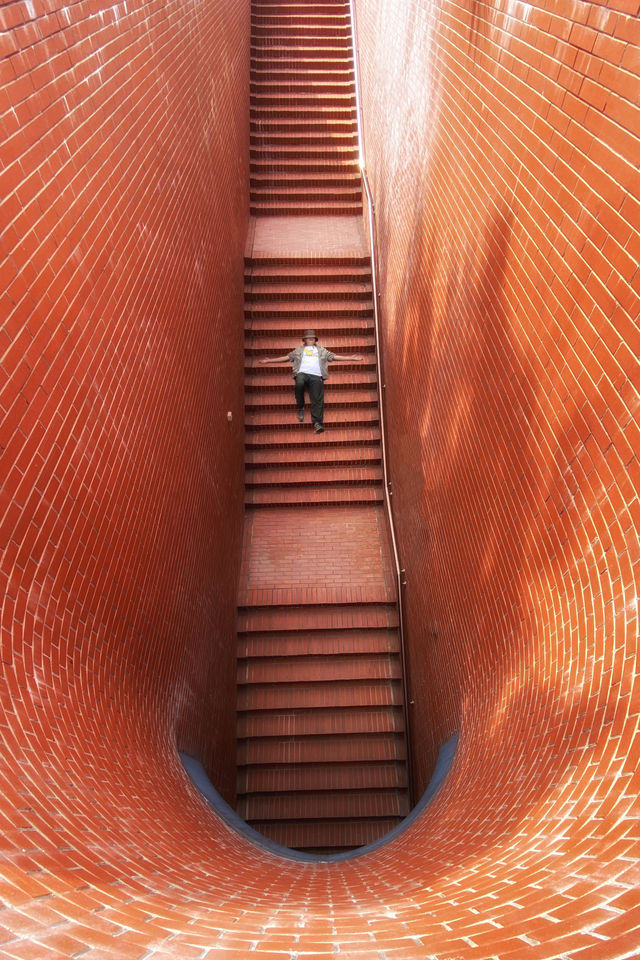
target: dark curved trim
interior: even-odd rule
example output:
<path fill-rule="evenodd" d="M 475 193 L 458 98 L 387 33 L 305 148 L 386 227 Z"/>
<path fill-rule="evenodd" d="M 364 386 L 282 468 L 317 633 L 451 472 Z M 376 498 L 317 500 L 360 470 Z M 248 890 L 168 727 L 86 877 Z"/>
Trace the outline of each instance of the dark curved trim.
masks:
<path fill-rule="evenodd" d="M 349 860 L 378 849 L 399 835 L 419 817 L 427 806 L 434 798 L 445 781 L 454 759 L 458 741 L 457 733 L 440 747 L 436 766 L 429 784 L 420 800 L 403 821 L 381 838 L 371 843 L 343 853 L 335 854 L 313 854 L 296 851 L 271 841 L 248 825 L 224 800 L 216 790 L 209 779 L 200 761 L 180 751 L 179 756 L 185 770 L 191 781 L 212 809 L 225 823 L 259 847 L 278 856 L 295 861 L 318 862 L 329 862 Z"/>

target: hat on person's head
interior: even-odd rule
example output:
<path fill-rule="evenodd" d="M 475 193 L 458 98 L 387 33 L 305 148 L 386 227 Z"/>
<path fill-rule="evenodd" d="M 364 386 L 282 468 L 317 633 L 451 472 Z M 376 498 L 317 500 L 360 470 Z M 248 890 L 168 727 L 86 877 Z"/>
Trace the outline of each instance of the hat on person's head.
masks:
<path fill-rule="evenodd" d="M 302 336 L 303 341 L 308 338 L 312 338 L 318 341 L 318 338 L 314 330 L 305 330 Z"/>

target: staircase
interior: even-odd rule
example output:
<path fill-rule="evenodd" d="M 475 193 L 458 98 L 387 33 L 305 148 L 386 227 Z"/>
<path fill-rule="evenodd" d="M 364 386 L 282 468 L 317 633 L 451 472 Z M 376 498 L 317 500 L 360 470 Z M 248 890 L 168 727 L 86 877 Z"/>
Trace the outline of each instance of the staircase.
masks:
<path fill-rule="evenodd" d="M 238 813 L 266 837 L 291 848 L 321 854 L 345 851 L 381 838 L 409 812 L 397 600 L 384 508 L 370 260 L 362 230 L 348 3 L 253 2 L 252 81 L 252 221 L 245 260 L 245 540 L 238 603 Z M 287 354 L 311 326 L 322 343 L 339 354 L 362 354 L 364 362 L 332 362 L 325 391 L 325 433 L 313 434 L 307 405 L 305 423 L 297 422 L 290 363 L 260 366 L 259 359 Z"/>
<path fill-rule="evenodd" d="M 359 174 L 355 92 L 348 2 L 305 3 L 299 2 L 262 2 L 255 0 L 252 5 L 250 158 L 251 162 L 251 213 L 257 216 L 332 215 L 360 216 L 362 209 L 361 183 Z"/>

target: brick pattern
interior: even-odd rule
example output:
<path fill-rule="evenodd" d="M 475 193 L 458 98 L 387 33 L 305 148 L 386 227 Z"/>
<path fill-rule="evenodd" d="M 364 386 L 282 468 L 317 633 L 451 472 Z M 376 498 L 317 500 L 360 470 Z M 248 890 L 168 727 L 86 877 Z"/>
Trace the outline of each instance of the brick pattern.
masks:
<path fill-rule="evenodd" d="M 256 829 L 284 845 L 318 853 L 335 852 L 377 839 L 408 814 L 406 756 L 395 586 L 382 499 L 382 477 L 370 261 L 366 254 L 362 230 L 349 218 L 322 217 L 331 229 L 313 230 L 309 218 L 259 218 L 250 232 L 245 279 L 245 439 L 246 445 L 245 500 L 247 511 L 238 601 L 238 812 Z M 301 330 L 312 325 L 325 344 L 347 355 L 362 354 L 364 362 L 333 362 L 325 392 L 325 434 L 312 433 L 308 407 L 304 423 L 297 422 L 290 363 L 262 366 L 259 360 L 287 353 L 299 341 Z M 294 256 L 299 229 L 303 252 Z"/>
<path fill-rule="evenodd" d="M 238 614 L 238 812 L 256 829 L 281 844 L 318 853 L 348 849 L 378 838 L 408 813 L 402 684 L 398 645 L 396 601 L 384 515 L 371 270 L 363 233 L 349 3 L 301 3 L 255 1 L 252 6 L 251 173 L 253 222 L 247 239 L 245 282 L 245 503 L 247 510 Z M 362 362 L 334 362 L 325 391 L 325 434 L 312 434 L 308 404 L 304 423 L 296 420 L 290 364 L 261 365 L 263 359 L 288 354 L 309 327 L 336 353 L 362 356 Z"/>
<path fill-rule="evenodd" d="M 638 2 L 469 4 L 358 0 L 369 161 L 379 220 L 387 384 L 394 493 L 407 507 L 398 520 L 407 572 L 419 777 L 426 779 L 437 740 L 459 724 L 462 737 L 450 780 L 434 805 L 395 842 L 362 859 L 340 864 L 296 864 L 262 853 L 214 818 L 188 783 L 175 755 L 176 722 L 181 745 L 210 744 L 208 767 L 225 789 L 226 666 L 240 498 L 234 469 L 240 450 L 241 269 L 237 270 L 247 200 L 249 13 L 246 3 L 16 2 L 0 5 L 2 519 L 2 591 L 0 955 L 15 960 L 58 960 L 349 957 L 395 960 L 611 960 L 640 954 L 637 780 L 637 460 L 637 284 L 638 216 L 637 164 Z M 353 652 L 365 620 L 380 654 L 387 630 L 380 607 L 368 603 L 339 634 L 340 608 L 322 605 L 322 619 L 337 631 L 314 630 L 308 650 Z M 360 765 L 349 790 L 383 791 L 399 783 L 399 764 Z M 330 770 L 320 761 L 291 770 L 289 785 L 321 790 Z M 283 257 L 308 250 L 328 217 L 304 219 Z M 288 647 L 299 635 L 288 607 L 268 609 Z M 348 722 L 384 731 L 389 716 L 369 707 L 350 713 Z M 322 239 L 346 256 L 355 227 Z M 334 708 L 314 714 L 318 737 L 339 714 Z M 370 446 L 377 428 L 362 426 L 349 443 Z M 246 769 L 268 794 L 271 768 Z M 266 247 L 279 233 L 270 227 L 259 239 Z M 348 770 L 334 764 L 330 775 L 337 783 Z"/>
<path fill-rule="evenodd" d="M 322 215 L 360 215 L 362 208 L 361 184 L 358 163 L 358 144 L 349 3 L 337 0 L 328 3 L 252 0 L 251 40 L 251 212 L 259 216 Z"/>
<path fill-rule="evenodd" d="M 179 2 L 101 5 L 5 3 L 0 11 L 3 642 L 20 651 L 17 636 L 27 646 L 17 662 L 9 655 L 4 664 L 10 670 L 37 671 L 47 691 L 54 677 L 67 674 L 69 657 L 88 656 L 96 644 L 117 651 L 116 660 L 146 683 L 145 659 L 159 674 L 151 698 L 179 679 L 192 696 L 177 699 L 166 722 L 177 723 L 182 744 L 203 753 L 225 794 L 233 796 L 230 725 L 214 684 L 209 688 L 213 654 L 208 650 L 210 634 L 220 636 L 219 689 L 234 675 L 228 648 L 234 619 L 209 596 L 212 577 L 231 603 L 238 564 L 239 536 L 230 526 L 232 565 L 216 545 L 215 529 L 240 518 L 242 367 L 238 365 L 239 335 L 211 322 L 211 316 L 242 317 L 242 277 L 239 267 L 248 217 L 247 59 L 241 40 L 249 18 L 240 5 L 216 5 L 192 18 Z M 217 719 L 210 729 L 195 704 L 200 697 Z M 210 467 L 221 450 L 233 467 Z M 219 114 L 212 117 L 209 95 L 215 88 Z M 224 128 L 230 152 L 219 148 L 219 128 Z M 213 53 L 212 38 L 222 30 L 226 37 Z M 188 653 L 172 668 L 179 646 Z M 218 224 L 232 224 L 224 240 Z M 80 667 L 73 661 L 71 683 Z"/>
<path fill-rule="evenodd" d="M 629 915 L 616 912 L 622 900 L 637 909 L 638 799 L 634 781 L 637 754 L 639 543 L 640 178 L 640 7 L 636 1 L 580 4 L 407 4 L 357 0 L 368 173 L 375 200 L 381 276 L 381 309 L 392 488 L 402 561 L 407 573 L 406 619 L 418 790 L 427 783 L 437 743 L 459 728 L 459 779 L 454 786 L 457 839 L 450 844 L 465 894 L 452 914 L 454 929 L 471 905 L 500 926 L 469 935 L 476 947 L 429 944 L 434 955 L 613 957 L 640 953 L 640 940 Z M 491 876 L 514 887 L 489 906 L 484 894 Z M 482 850 L 483 880 L 463 854 L 477 843 Z"/>

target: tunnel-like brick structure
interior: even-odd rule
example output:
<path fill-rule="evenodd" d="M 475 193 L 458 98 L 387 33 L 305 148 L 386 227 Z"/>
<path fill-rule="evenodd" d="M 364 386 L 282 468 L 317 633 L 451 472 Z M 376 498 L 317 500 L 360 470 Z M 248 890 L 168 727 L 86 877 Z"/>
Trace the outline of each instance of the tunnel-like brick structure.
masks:
<path fill-rule="evenodd" d="M 176 749 L 200 756 L 222 796 L 233 799 L 234 635 L 242 524 L 242 257 L 248 222 L 249 3 L 30 1 L 0 7 L 2 482 L 2 687 L 0 952 L 8 958 L 288 958 L 611 960 L 640 953 L 638 754 L 638 464 L 640 24 L 638 0 L 592 3 L 356 1 L 366 156 L 376 207 L 385 388 L 395 518 L 406 579 L 406 611 L 416 780 L 425 789 L 439 744 L 457 729 L 460 745 L 449 777 L 435 801 L 405 833 L 375 853 L 344 863 L 296 863 L 260 850 L 217 819 L 190 785 Z"/>

